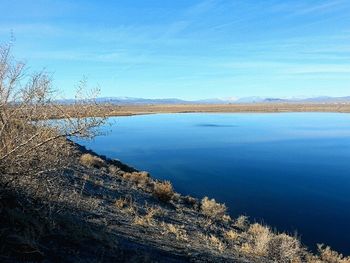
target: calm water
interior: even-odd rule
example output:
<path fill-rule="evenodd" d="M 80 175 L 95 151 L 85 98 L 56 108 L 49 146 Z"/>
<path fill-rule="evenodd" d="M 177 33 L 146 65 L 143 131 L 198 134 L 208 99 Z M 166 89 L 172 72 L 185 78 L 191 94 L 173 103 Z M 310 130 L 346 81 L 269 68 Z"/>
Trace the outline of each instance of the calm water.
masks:
<path fill-rule="evenodd" d="M 156 178 L 171 180 L 176 190 L 181 193 L 201 197 L 205 196 L 214 197 L 219 201 L 226 203 L 232 216 L 243 214 L 250 216 L 251 220 L 265 223 L 282 230 L 301 235 L 302 241 L 312 249 L 316 243 L 326 243 L 343 253 L 350 254 L 350 114 L 324 113 L 276 113 L 274 114 L 162 114 L 141 116 L 110 118 L 112 125 L 102 128 L 109 133 L 105 136 L 100 136 L 91 141 L 80 142 L 99 153 L 119 159 L 139 169 L 148 171 Z"/>

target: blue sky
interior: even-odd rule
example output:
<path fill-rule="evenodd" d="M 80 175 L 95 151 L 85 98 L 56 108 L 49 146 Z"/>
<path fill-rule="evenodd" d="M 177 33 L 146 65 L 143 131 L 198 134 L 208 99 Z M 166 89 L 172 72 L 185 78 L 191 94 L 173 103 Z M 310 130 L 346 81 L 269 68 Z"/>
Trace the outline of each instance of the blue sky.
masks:
<path fill-rule="evenodd" d="M 108 1 L 76 0 L 35 0 L 0 0 L 1 9 L 0 24 L 0 42 L 9 41 L 12 30 L 15 37 L 14 55 L 27 61 L 32 70 L 46 69 L 53 74 L 55 87 L 63 90 L 65 96 L 72 97 L 75 84 L 85 75 L 91 86 L 98 85 L 102 88 L 101 96 L 126 96 L 152 98 L 176 97 L 186 99 L 217 98 L 255 96 L 278 97 L 301 97 L 326 95 L 337 96 L 350 95 L 350 0 L 344 0 L 194 0 L 126 0 Z"/>

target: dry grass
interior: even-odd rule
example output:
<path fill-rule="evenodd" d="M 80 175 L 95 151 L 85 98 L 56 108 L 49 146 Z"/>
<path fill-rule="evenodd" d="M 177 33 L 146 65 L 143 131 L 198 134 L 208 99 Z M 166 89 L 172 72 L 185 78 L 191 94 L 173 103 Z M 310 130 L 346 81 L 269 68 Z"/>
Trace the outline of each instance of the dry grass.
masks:
<path fill-rule="evenodd" d="M 144 217 L 146 220 L 147 221 L 151 223 L 157 215 L 158 216 L 162 214 L 162 211 L 160 207 L 153 207 L 155 206 L 148 207 L 147 205 L 146 209 L 146 213 Z"/>
<path fill-rule="evenodd" d="M 316 262 L 335 263 L 350 263 L 350 257 L 345 257 L 341 254 L 335 251 L 331 250 L 332 249 L 328 246 L 324 246 L 323 244 L 319 244 L 318 247 L 319 254 L 319 258 L 318 259 L 322 261 L 309 261 L 312 262 Z"/>
<path fill-rule="evenodd" d="M 242 215 L 238 217 L 235 221 L 234 225 L 242 230 L 246 230 L 248 229 L 250 224 L 249 225 L 248 217 L 243 215 Z"/>
<path fill-rule="evenodd" d="M 302 258 L 305 254 L 305 250 L 302 247 L 298 239 L 290 236 L 284 233 L 280 234 L 275 234 L 271 231 L 269 227 L 265 226 L 255 223 L 250 226 L 246 233 L 246 242 L 243 243 L 240 249 L 241 252 L 248 256 L 263 257 L 273 260 L 273 262 L 278 262 L 285 263 L 294 262 L 292 263 L 302 262 Z"/>
<path fill-rule="evenodd" d="M 230 222 L 232 220 L 230 216 L 230 215 L 225 214 L 222 218 L 223 221 L 226 222 Z"/>
<path fill-rule="evenodd" d="M 129 197 L 118 198 L 114 203 L 115 207 L 116 207 L 122 211 L 126 212 L 127 213 L 132 215 L 136 215 L 137 213 L 137 208 L 134 201 L 133 201 L 132 197 L 131 197 L 127 196 Z"/>
<path fill-rule="evenodd" d="M 113 175 L 117 175 L 122 174 L 122 173 L 121 169 L 117 167 L 114 165 L 109 165 L 108 168 L 108 172 Z"/>
<path fill-rule="evenodd" d="M 224 205 L 226 204 L 221 204 L 216 202 L 215 199 L 208 199 L 208 197 L 204 197 L 201 201 L 201 210 L 204 215 L 213 219 L 223 219 L 223 217 L 225 216 L 227 209 L 228 208 Z"/>
<path fill-rule="evenodd" d="M 141 216 L 138 215 L 134 217 L 133 223 L 134 225 L 145 226 L 145 227 L 153 225 L 147 220 L 147 219 Z"/>
<path fill-rule="evenodd" d="M 284 233 L 276 235 L 273 235 L 268 245 L 268 257 L 272 259 L 277 262 L 300 262 L 302 254 L 304 254 L 304 250 L 303 250 L 299 241 L 299 240 Z"/>
<path fill-rule="evenodd" d="M 235 231 L 233 230 L 229 230 L 224 233 L 224 237 L 229 241 L 237 241 L 240 237 L 240 235 Z"/>
<path fill-rule="evenodd" d="M 268 228 L 259 224 L 255 223 L 250 226 L 247 232 L 247 242 L 244 243 L 241 248 L 241 251 L 246 254 L 249 255 L 263 256 L 263 257 L 267 256 L 268 248 L 269 243 L 272 237 L 272 234 Z"/>
<path fill-rule="evenodd" d="M 215 105 L 211 104 L 197 104 L 175 105 L 95 105 L 94 109 L 88 112 L 86 116 L 99 116 L 102 114 L 110 116 L 126 116 L 142 114 L 167 113 L 201 112 L 201 113 L 205 112 L 209 113 L 236 112 L 350 112 L 350 104 L 323 104 L 309 103 L 307 104 L 269 103 L 263 104 L 219 104 Z M 66 111 L 69 112 L 71 116 L 81 116 L 81 112 L 77 109 L 69 105 L 66 105 Z M 52 114 L 54 118 L 61 118 L 61 113 L 53 110 Z"/>
<path fill-rule="evenodd" d="M 88 167 L 93 168 L 91 167 L 97 168 L 101 168 L 106 166 L 105 162 L 100 158 L 96 156 L 94 156 L 90 154 L 82 154 L 80 158 L 80 163 L 85 166 Z"/>
<path fill-rule="evenodd" d="M 172 224 L 164 223 L 164 221 L 161 225 L 164 230 L 165 231 L 161 234 L 170 234 L 175 236 L 177 240 L 186 241 L 188 240 L 188 236 L 186 231 L 184 228 L 184 226 L 179 226 Z"/>
<path fill-rule="evenodd" d="M 123 209 L 126 208 L 129 203 L 129 201 L 125 198 L 119 198 L 115 201 L 114 205 L 119 209 Z"/>
<path fill-rule="evenodd" d="M 124 178 L 133 182 L 137 185 L 141 187 L 146 185 L 148 184 L 150 180 L 149 175 L 147 172 L 134 172 L 130 173 L 125 173 L 123 176 Z"/>
<path fill-rule="evenodd" d="M 100 179 L 96 180 L 95 179 L 94 183 L 96 186 L 100 186 L 100 187 L 104 186 L 104 180 Z"/>
<path fill-rule="evenodd" d="M 209 248 L 212 248 L 221 252 L 225 251 L 227 248 L 227 247 L 219 238 L 212 234 L 208 236 L 201 233 L 200 236 L 201 239 L 206 243 Z"/>
<path fill-rule="evenodd" d="M 162 214 L 161 208 L 157 207 L 150 207 L 146 206 L 146 211 L 145 215 L 142 216 L 138 214 L 135 216 L 133 224 L 134 223 L 135 225 L 150 226 L 154 226 L 155 224 L 155 217 L 161 214 Z"/>
<path fill-rule="evenodd" d="M 156 182 L 154 186 L 153 194 L 160 200 L 166 202 L 170 201 L 174 195 L 174 191 L 172 185 L 169 181 L 165 181 L 163 182 Z"/>

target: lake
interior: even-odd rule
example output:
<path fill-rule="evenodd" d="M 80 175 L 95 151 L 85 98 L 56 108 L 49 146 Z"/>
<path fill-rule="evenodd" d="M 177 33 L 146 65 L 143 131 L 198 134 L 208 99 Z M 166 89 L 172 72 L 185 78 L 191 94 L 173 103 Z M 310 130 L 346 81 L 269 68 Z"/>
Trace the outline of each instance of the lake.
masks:
<path fill-rule="evenodd" d="M 296 232 L 310 249 L 315 249 L 315 243 L 325 243 L 342 253 L 350 254 L 350 114 L 332 113 L 249 113 L 197 114 L 188 113 L 184 114 L 163 114 L 110 118 L 107 125 L 101 128 L 107 134 L 90 141 L 77 141 L 98 153 L 112 158 L 116 158 L 140 170 L 149 171 L 153 177 L 172 181 L 175 191 L 200 198 L 207 196 L 227 205 L 231 216 L 248 215 L 252 221 L 258 221 L 269 225 L 280 231 L 286 231 L 292 234 Z"/>

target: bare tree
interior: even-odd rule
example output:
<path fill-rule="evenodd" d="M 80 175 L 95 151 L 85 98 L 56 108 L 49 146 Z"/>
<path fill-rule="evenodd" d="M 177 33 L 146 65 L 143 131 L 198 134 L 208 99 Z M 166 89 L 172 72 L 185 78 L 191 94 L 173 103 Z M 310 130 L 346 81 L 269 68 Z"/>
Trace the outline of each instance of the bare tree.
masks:
<path fill-rule="evenodd" d="M 74 136 L 88 137 L 94 135 L 97 127 L 101 125 L 105 119 L 101 114 L 94 115 L 99 117 L 85 117 L 91 115 L 91 112 L 97 109 L 94 98 L 97 90 L 85 96 L 86 80 L 80 82 L 75 102 L 68 107 L 58 103 L 54 99 L 56 94 L 52 88 L 52 78 L 44 71 L 28 74 L 25 63 L 15 60 L 11 54 L 11 45 L 1 45 L 0 50 L 0 177 L 0 182 L 7 185 L 19 182 L 23 178 L 33 178 L 41 174 L 64 168 L 69 162 L 73 149 L 72 144 L 68 142 L 67 138 Z M 59 116 L 60 120 L 52 120 L 53 116 Z"/>

